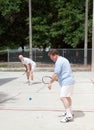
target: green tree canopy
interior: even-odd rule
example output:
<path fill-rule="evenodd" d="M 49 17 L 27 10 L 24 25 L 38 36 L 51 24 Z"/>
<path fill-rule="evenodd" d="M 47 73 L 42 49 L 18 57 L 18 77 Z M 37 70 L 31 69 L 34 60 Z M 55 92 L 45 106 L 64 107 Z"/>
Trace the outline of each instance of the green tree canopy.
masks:
<path fill-rule="evenodd" d="M 46 48 L 44 47 L 50 46 L 54 48 L 72 47 L 76 48 L 77 47 L 83 47 L 84 45 L 84 41 L 85 21 L 85 1 L 83 0 L 77 0 L 79 1 L 73 0 L 53 0 L 55 1 L 49 0 L 40 0 L 42 1 L 36 0 L 32 0 L 32 29 L 33 47 L 41 47 Z M 14 48 L 20 46 L 29 45 L 29 23 L 28 4 L 28 0 L 0 0 L 0 44 L 3 48 L 5 47 L 9 47 Z M 89 17 L 88 24 L 88 46 L 91 47 L 92 29 L 92 0 L 89 0 L 89 14 L 88 19 Z"/>

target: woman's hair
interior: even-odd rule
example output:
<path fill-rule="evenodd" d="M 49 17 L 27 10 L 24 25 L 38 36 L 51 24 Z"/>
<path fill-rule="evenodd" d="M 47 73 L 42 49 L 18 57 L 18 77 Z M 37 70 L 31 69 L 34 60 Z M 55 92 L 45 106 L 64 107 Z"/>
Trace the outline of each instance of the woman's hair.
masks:
<path fill-rule="evenodd" d="M 48 56 L 53 55 L 51 56 L 58 55 L 59 55 L 59 53 L 56 49 L 52 49 L 54 50 L 50 50 L 48 53 Z"/>

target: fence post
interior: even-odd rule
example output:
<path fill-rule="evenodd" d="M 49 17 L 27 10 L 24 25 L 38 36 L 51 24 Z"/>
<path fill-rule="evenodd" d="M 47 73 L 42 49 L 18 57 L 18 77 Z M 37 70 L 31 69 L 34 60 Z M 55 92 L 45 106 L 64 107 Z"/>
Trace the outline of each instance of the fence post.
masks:
<path fill-rule="evenodd" d="M 36 55 L 37 49 L 35 47 L 35 63 L 36 61 Z"/>
<path fill-rule="evenodd" d="M 86 5 L 85 10 L 85 37 L 84 50 L 84 64 L 86 67 L 87 63 L 87 51 L 88 37 L 88 0 L 86 0 L 86 4 L 85 7 Z"/>
<path fill-rule="evenodd" d="M 93 18 L 92 25 L 93 23 L 92 28 L 92 72 L 94 72 L 94 0 L 93 1 Z"/>
<path fill-rule="evenodd" d="M 9 66 L 9 49 L 7 47 L 7 56 L 8 68 Z"/>

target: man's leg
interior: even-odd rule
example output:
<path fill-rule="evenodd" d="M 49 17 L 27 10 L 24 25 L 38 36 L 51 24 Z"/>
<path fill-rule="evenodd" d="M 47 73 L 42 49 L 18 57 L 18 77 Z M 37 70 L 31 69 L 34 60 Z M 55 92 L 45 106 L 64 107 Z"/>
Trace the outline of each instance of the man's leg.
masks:
<path fill-rule="evenodd" d="M 70 97 L 62 97 L 61 100 L 63 103 L 66 111 L 65 115 L 61 121 L 59 121 L 65 123 L 73 120 L 73 115 L 71 109 L 72 102 Z"/>
<path fill-rule="evenodd" d="M 65 115 L 63 119 L 62 118 L 61 122 L 67 122 L 73 120 L 73 115 L 71 107 L 72 107 L 72 102 L 71 95 L 73 90 L 73 86 L 62 86 L 60 96 L 60 98 L 63 103 L 65 110 Z"/>
<path fill-rule="evenodd" d="M 26 83 L 29 85 L 30 85 L 30 72 L 28 71 L 26 71 L 27 81 Z"/>
<path fill-rule="evenodd" d="M 33 72 L 31 72 L 31 80 L 33 80 Z"/>
<path fill-rule="evenodd" d="M 33 73 L 36 67 L 36 64 L 32 66 L 31 76 L 31 80 L 35 79 L 34 78 L 34 77 Z"/>
<path fill-rule="evenodd" d="M 73 112 L 72 114 L 72 107 L 71 109 L 72 105 L 72 101 L 70 97 L 62 97 L 60 98 L 64 105 L 66 112 L 67 117 L 68 116 L 72 116 Z"/>
<path fill-rule="evenodd" d="M 26 72 L 27 80 L 29 80 L 29 76 L 30 74 L 29 73 L 31 72 L 28 71 Z"/>

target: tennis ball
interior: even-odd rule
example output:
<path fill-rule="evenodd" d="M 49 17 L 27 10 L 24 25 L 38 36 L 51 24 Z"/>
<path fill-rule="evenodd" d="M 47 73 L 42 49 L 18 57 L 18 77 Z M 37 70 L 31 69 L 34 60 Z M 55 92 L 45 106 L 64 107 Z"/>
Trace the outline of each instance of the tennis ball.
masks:
<path fill-rule="evenodd" d="M 31 96 L 29 99 L 30 100 L 32 100 Z"/>

